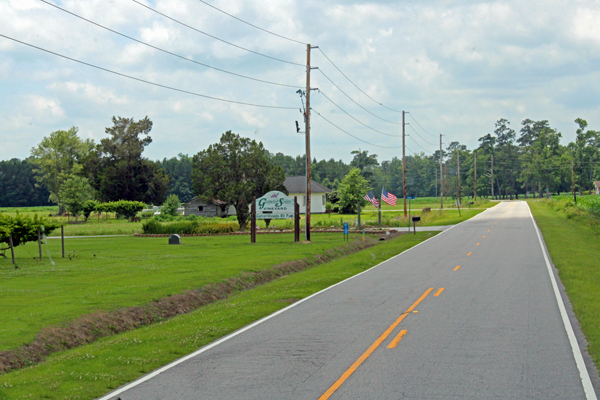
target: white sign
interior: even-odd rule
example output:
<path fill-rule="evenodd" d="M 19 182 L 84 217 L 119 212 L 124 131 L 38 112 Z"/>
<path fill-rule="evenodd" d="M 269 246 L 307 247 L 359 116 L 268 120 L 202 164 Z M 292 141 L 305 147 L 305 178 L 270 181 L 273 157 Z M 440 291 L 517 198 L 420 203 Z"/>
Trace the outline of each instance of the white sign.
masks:
<path fill-rule="evenodd" d="M 283 193 L 278 191 L 271 191 L 256 200 L 256 219 L 288 219 L 294 217 L 294 199 L 287 196 Z"/>

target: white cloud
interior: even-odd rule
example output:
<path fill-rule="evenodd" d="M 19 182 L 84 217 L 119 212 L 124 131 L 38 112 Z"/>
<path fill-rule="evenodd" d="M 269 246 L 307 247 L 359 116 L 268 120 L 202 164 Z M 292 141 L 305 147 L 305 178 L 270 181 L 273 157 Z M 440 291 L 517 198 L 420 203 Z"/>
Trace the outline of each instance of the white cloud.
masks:
<path fill-rule="evenodd" d="M 26 97 L 24 106 L 31 110 L 38 118 L 51 117 L 52 119 L 57 118 L 61 118 L 65 116 L 65 111 L 61 107 L 59 101 L 41 96 L 37 95 L 30 95 Z"/>

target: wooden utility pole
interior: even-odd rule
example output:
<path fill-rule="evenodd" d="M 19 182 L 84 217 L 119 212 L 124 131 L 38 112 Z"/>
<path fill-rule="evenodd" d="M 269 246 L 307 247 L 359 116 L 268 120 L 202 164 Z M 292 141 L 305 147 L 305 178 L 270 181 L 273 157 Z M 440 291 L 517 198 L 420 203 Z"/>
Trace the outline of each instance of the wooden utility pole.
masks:
<path fill-rule="evenodd" d="M 477 199 L 477 160 L 476 149 L 474 152 L 474 201 L 478 200 Z"/>
<path fill-rule="evenodd" d="M 491 158 L 491 195 L 493 200 L 494 198 L 494 181 L 493 173 L 494 165 L 493 167 L 494 158 L 492 153 Z"/>
<path fill-rule="evenodd" d="M 402 159 L 403 181 L 403 196 L 404 214 L 405 219 L 407 216 L 406 193 L 406 171 L 405 148 L 405 111 L 402 111 Z"/>
<path fill-rule="evenodd" d="M 311 92 L 310 83 L 310 76 L 311 68 L 310 63 L 311 45 L 307 43 L 307 55 L 306 78 L 306 99 L 305 126 L 306 148 L 306 200 L 305 223 L 305 240 L 310 242 L 310 230 L 311 196 L 311 164 L 310 141 L 310 90 Z"/>
<path fill-rule="evenodd" d="M 574 165 L 572 160 L 571 166 L 572 184 L 572 192 L 574 199 L 575 204 L 577 204 L 576 193 L 575 195 L 574 184 Z"/>
<path fill-rule="evenodd" d="M 457 173 L 458 193 L 458 200 L 460 205 L 462 203 L 461 194 L 461 186 L 460 167 L 460 160 L 459 149 L 457 149 Z"/>
<path fill-rule="evenodd" d="M 441 202 L 440 209 L 443 209 L 443 198 L 444 194 L 443 187 L 443 175 L 442 158 L 443 160 L 442 153 L 443 155 L 442 146 L 442 135 L 440 134 L 440 184 L 440 200 Z"/>

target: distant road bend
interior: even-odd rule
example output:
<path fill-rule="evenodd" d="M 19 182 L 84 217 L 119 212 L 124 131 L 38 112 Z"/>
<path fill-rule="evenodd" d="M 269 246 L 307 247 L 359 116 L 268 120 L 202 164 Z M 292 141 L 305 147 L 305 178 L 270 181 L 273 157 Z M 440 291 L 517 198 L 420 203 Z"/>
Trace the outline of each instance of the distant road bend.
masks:
<path fill-rule="evenodd" d="M 101 400 L 198 399 L 466 399 L 597 399 L 587 369 L 596 377 L 594 367 L 586 366 L 538 232 L 526 202 L 504 202 L 369 270 L 271 315 L 105 396 Z"/>

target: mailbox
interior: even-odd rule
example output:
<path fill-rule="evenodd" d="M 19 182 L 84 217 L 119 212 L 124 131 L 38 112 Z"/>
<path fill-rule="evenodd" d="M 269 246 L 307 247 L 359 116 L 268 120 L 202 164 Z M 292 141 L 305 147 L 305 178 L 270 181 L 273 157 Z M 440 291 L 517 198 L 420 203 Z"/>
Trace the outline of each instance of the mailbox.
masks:
<path fill-rule="evenodd" d="M 417 222 L 420 221 L 421 217 L 419 216 L 413 216 L 412 219 L 413 222 Z"/>

